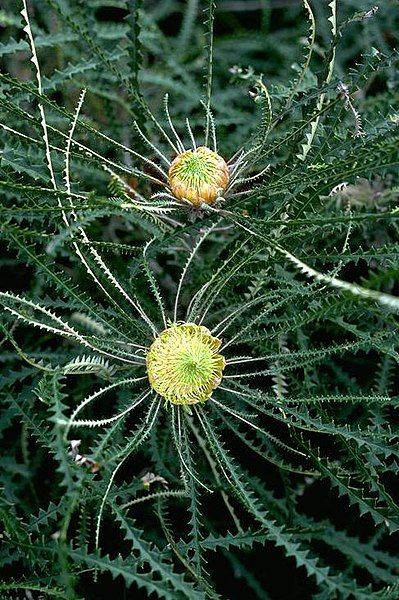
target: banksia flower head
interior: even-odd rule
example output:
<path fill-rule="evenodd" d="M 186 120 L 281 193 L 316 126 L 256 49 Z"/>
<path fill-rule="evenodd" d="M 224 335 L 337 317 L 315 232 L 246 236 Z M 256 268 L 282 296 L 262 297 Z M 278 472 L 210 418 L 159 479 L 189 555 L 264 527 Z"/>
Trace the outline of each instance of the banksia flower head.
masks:
<path fill-rule="evenodd" d="M 261 178 L 268 169 L 269 165 L 252 176 L 261 145 L 255 143 L 246 150 L 244 145 L 227 161 L 219 153 L 214 119 L 208 107 L 206 111 L 205 135 L 201 146 L 197 143 L 188 118 L 186 124 L 189 140 L 180 137 L 173 123 L 169 111 L 167 94 L 165 100 L 165 112 L 169 130 L 165 129 L 153 115 L 151 120 L 155 123 L 167 148 L 161 143 L 158 147 L 146 135 L 137 122 L 134 123 L 138 135 L 158 158 L 151 159 L 124 146 L 126 151 L 142 161 L 147 166 L 147 170 L 133 169 L 131 175 L 138 180 L 146 180 L 158 189 L 148 199 L 141 195 L 136 186 L 133 188 L 107 165 L 103 166 L 112 176 L 111 186 L 117 189 L 118 196 L 124 196 L 129 202 L 122 204 L 123 208 L 144 211 L 151 213 L 152 218 L 160 219 L 174 227 L 180 223 L 170 216 L 184 206 L 198 210 L 219 212 L 223 202 L 250 194 L 249 184 Z"/>
<path fill-rule="evenodd" d="M 218 154 L 205 146 L 202 146 L 194 150 L 188 150 L 181 153 L 174 159 L 169 169 L 168 178 L 168 184 L 173 194 L 177 199 L 191 203 L 194 207 L 200 207 L 203 203 L 208 204 L 213 204 L 217 198 L 221 196 L 228 185 L 230 179 L 228 166 L 224 159 Z"/>
<path fill-rule="evenodd" d="M 223 370 L 226 364 L 224 357 L 218 353 L 222 341 L 212 335 L 206 327 L 190 323 L 174 324 L 167 328 L 155 339 L 148 352 L 146 360 L 148 377 L 151 387 L 161 396 L 174 404 L 187 405 L 205 401 L 209 399 L 213 391 L 221 382 Z"/>

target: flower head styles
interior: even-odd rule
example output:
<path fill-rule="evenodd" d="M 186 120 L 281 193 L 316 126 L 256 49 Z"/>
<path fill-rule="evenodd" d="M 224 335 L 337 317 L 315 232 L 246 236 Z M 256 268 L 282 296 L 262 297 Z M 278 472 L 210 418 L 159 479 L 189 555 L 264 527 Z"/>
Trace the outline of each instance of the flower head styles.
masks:
<path fill-rule="evenodd" d="M 217 153 L 204 146 L 201 146 L 194 150 L 187 150 L 178 155 L 173 161 L 169 169 L 168 178 L 168 183 L 173 194 L 177 199 L 191 203 L 194 207 L 199 207 L 203 204 L 213 204 L 226 188 L 229 182 L 229 169 L 224 159 Z"/>
<path fill-rule="evenodd" d="M 206 327 L 190 323 L 173 324 L 159 335 L 152 344 L 146 357 L 148 379 L 153 389 L 161 396 L 171 403 L 185 405 L 203 402 L 209 399 L 214 389 L 220 384 L 223 370 L 226 364 L 224 357 L 218 353 L 221 344 L 221 340 L 212 336 L 210 332 Z"/>

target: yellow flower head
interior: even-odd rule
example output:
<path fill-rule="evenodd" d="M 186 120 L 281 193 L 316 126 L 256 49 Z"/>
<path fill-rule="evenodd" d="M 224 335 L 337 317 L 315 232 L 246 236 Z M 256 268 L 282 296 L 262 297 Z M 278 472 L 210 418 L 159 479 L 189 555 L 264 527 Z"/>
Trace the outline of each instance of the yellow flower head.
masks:
<path fill-rule="evenodd" d="M 203 146 L 196 149 L 186 151 L 178 155 L 173 161 L 169 169 L 168 178 L 168 183 L 174 196 L 180 200 L 187 201 L 196 207 L 200 207 L 202 203 L 213 204 L 226 188 L 229 182 L 229 172 L 227 164 L 221 156 L 208 148 Z"/>
<path fill-rule="evenodd" d="M 224 357 L 218 353 L 222 341 L 212 336 L 210 332 L 206 327 L 190 323 L 173 324 L 159 335 L 152 344 L 148 352 L 146 360 L 148 377 L 151 387 L 161 396 L 174 404 L 180 404 L 187 405 L 205 401 L 209 399 L 213 391 L 221 382 L 223 370 L 226 364 Z"/>

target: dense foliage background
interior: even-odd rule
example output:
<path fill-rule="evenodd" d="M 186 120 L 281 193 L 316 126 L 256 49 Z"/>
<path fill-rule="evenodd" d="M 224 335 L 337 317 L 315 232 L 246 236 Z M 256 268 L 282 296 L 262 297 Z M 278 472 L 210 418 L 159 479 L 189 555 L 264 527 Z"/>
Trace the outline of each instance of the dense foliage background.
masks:
<path fill-rule="evenodd" d="M 397 0 L 368 1 L 220 0 L 215 4 L 199 0 L 32 0 L 24 2 L 4 0 L 0 9 L 1 235 L 0 391 L 2 400 L 1 437 L 2 598 L 126 599 L 151 597 L 295 600 L 311 598 L 398 599 L 398 568 L 398 335 L 398 61 L 399 9 Z M 171 319 L 181 271 L 190 260 L 180 293 L 179 319 L 199 289 L 197 313 L 209 309 L 205 323 L 210 328 L 235 315 L 223 338 L 233 341 L 230 356 L 262 357 L 261 363 L 236 363 L 231 394 L 220 389 L 220 406 L 206 403 L 199 413 L 182 414 L 182 436 L 176 436 L 175 412 L 162 404 L 147 432 L 144 411 L 101 428 L 76 428 L 67 441 L 64 424 L 83 399 L 131 374 L 118 363 L 125 339 L 148 345 L 146 327 L 117 286 L 127 289 L 159 326 L 159 291 Z M 264 173 L 236 188 L 244 194 L 226 199 L 219 214 L 183 207 L 166 214 L 161 200 L 143 209 L 134 194 L 148 200 L 159 189 L 151 179 L 161 151 L 173 158 L 158 126 L 171 130 L 163 105 L 166 92 L 174 128 L 187 140 L 186 118 L 200 141 L 209 90 L 220 155 L 229 158 L 243 148 L 252 152 L 245 178 Z M 106 419 L 126 408 L 133 395 L 128 387 L 116 387 L 85 413 L 85 419 Z M 99 510 L 103 511 L 99 549 L 95 543 Z M 41 74 L 39 81 L 31 52 L 36 52 Z M 112 477 L 121 457 L 125 464 Z M 153 162 L 145 163 L 132 150 Z"/>

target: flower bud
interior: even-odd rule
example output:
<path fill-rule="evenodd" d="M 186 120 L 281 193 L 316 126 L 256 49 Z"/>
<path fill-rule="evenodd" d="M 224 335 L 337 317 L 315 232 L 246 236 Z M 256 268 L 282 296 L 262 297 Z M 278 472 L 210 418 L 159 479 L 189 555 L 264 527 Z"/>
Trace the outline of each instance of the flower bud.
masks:
<path fill-rule="evenodd" d="M 180 200 L 189 202 L 196 207 L 200 207 L 202 203 L 213 204 L 218 197 L 222 195 L 229 182 L 229 172 L 227 164 L 222 157 L 215 152 L 206 147 L 200 147 L 194 150 L 188 150 L 178 155 L 173 161 L 169 169 L 168 178 L 168 183 L 174 196 Z"/>

